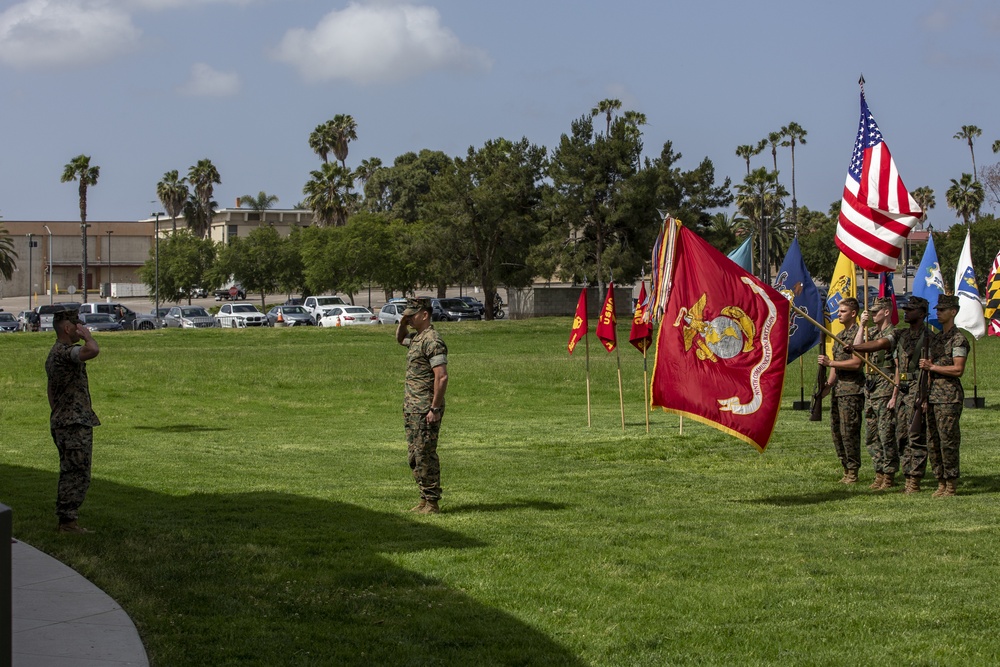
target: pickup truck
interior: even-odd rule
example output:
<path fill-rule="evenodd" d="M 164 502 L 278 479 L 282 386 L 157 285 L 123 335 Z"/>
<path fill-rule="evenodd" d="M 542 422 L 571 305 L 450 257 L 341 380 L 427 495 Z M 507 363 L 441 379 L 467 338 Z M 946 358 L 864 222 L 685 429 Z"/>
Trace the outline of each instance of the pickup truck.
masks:
<path fill-rule="evenodd" d="M 241 284 L 237 283 L 218 289 L 214 290 L 213 294 L 215 301 L 230 300 L 228 299 L 242 300 L 246 298 L 246 294 Z M 236 296 L 231 296 L 231 290 L 234 286 L 236 289 Z"/>
<path fill-rule="evenodd" d="M 154 316 L 147 314 L 140 314 L 119 303 L 91 302 L 78 305 L 80 314 L 109 314 L 127 330 L 151 330 L 160 328 L 160 324 Z"/>
<path fill-rule="evenodd" d="M 325 311 L 331 309 L 336 306 L 348 305 L 341 296 L 310 296 L 305 299 L 302 305 L 313 317 L 318 325 L 325 312 Z"/>

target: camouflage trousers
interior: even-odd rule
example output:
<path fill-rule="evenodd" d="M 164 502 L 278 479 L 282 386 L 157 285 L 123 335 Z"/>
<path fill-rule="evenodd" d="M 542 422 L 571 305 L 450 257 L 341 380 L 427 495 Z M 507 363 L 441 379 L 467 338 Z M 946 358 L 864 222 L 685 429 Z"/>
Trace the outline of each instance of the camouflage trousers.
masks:
<path fill-rule="evenodd" d="M 437 446 L 441 420 L 429 424 L 424 413 L 403 413 L 408 450 L 408 462 L 415 480 L 420 490 L 421 499 L 438 501 L 442 494 L 440 482 L 440 466 L 437 451 Z"/>
<path fill-rule="evenodd" d="M 79 508 L 83 503 L 90 484 L 91 474 L 93 435 L 93 428 L 84 424 L 50 429 L 59 454 L 60 468 L 57 491 L 56 512 L 60 523 L 66 523 L 77 520 Z"/>
<path fill-rule="evenodd" d="M 866 410 L 866 447 L 873 461 L 875 473 L 894 474 L 899 470 L 900 457 L 896 437 L 896 417 L 895 410 L 888 408 L 889 397 L 868 398 L 868 406 Z"/>
<path fill-rule="evenodd" d="M 960 435 L 960 419 L 963 409 L 963 403 L 949 403 L 945 404 L 929 404 L 927 409 L 928 439 L 928 451 L 932 472 L 938 480 L 957 479 L 960 475 L 959 457 Z"/>
<path fill-rule="evenodd" d="M 860 468 L 861 464 L 860 444 L 861 426 L 864 404 L 864 394 L 833 396 L 831 408 L 831 429 L 836 453 L 844 469 L 856 471 Z"/>
<path fill-rule="evenodd" d="M 897 399 L 896 426 L 896 435 L 901 461 L 901 469 L 905 476 L 923 478 L 925 474 L 928 454 L 924 428 L 922 423 L 918 433 L 910 434 L 909 430 L 913 415 L 915 404 L 918 397 L 916 384 L 912 383 L 908 392 L 901 391 Z"/>

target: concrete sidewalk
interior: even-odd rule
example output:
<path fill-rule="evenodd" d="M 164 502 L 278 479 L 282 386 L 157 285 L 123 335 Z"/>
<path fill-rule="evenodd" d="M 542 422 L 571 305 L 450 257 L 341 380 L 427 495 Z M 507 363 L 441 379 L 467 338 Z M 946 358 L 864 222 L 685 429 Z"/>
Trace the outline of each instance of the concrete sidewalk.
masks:
<path fill-rule="evenodd" d="M 19 541 L 12 545 L 12 622 L 13 667 L 85 667 L 137 665 L 148 666 L 148 658 L 133 622 L 115 601 L 77 572 L 37 549 Z"/>

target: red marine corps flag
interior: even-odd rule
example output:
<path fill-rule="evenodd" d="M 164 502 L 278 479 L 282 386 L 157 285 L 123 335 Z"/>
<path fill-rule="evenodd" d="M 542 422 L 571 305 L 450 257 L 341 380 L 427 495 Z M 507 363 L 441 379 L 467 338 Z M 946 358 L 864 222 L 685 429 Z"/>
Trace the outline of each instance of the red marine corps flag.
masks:
<path fill-rule="evenodd" d="M 572 329 L 567 348 L 570 354 L 572 354 L 577 344 L 581 338 L 587 334 L 588 327 L 587 306 L 587 289 L 585 286 L 581 292 L 572 325 Z"/>
<path fill-rule="evenodd" d="M 629 342 L 638 350 L 644 353 L 652 343 L 653 332 L 652 327 L 648 322 L 644 322 L 646 309 L 648 308 L 647 299 L 647 295 L 644 280 L 641 284 L 639 297 L 633 317 L 633 321 L 629 339 Z"/>
<path fill-rule="evenodd" d="M 673 243 L 675 255 L 672 274 L 664 277 L 669 283 L 669 294 L 657 336 L 651 404 L 710 425 L 764 450 L 772 434 L 780 406 L 789 334 L 789 302 L 782 294 L 745 271 L 694 233 L 672 219 L 666 232 L 676 236 Z"/>
<path fill-rule="evenodd" d="M 614 285 L 613 280 L 609 284 L 607 295 L 600 313 L 596 330 L 596 334 L 608 352 L 614 351 L 617 346 L 615 305 L 614 298 Z"/>

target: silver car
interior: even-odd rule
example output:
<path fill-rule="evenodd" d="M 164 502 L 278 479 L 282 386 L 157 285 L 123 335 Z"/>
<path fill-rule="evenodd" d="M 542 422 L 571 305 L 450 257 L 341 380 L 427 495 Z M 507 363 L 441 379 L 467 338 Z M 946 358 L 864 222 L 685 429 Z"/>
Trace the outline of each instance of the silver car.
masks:
<path fill-rule="evenodd" d="M 307 326 L 314 326 L 316 323 L 313 317 L 305 308 L 300 305 L 278 305 L 270 309 L 267 314 L 267 318 L 270 325 L 276 327 Z"/>
<path fill-rule="evenodd" d="M 16 332 L 19 330 L 20 326 L 16 317 L 12 313 L 4 312 L 0 312 L 0 332 L 4 333 L 11 332 Z"/>
<path fill-rule="evenodd" d="M 196 306 L 176 306 L 169 309 L 163 318 L 164 326 L 170 328 L 211 328 L 219 326 L 215 318 L 202 307 Z"/>

